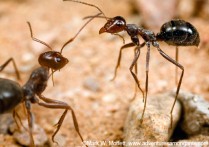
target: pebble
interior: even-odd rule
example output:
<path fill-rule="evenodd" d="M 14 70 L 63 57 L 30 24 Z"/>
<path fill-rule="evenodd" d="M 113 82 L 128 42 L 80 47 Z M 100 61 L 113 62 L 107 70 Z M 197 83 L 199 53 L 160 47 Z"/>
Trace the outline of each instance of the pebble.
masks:
<path fill-rule="evenodd" d="M 209 102 L 207 101 L 202 97 L 198 95 L 193 94 L 188 92 L 180 92 L 178 98 L 181 103 L 183 110 L 184 114 L 183 119 L 181 125 L 182 130 L 189 135 L 194 135 L 201 134 L 208 135 L 209 137 Z M 174 91 L 172 94 L 174 95 Z"/>
<path fill-rule="evenodd" d="M 25 146 L 29 146 L 30 144 L 30 139 L 29 132 L 22 127 L 21 128 L 20 130 L 14 128 L 16 128 L 17 127 L 15 123 L 10 126 L 10 129 L 13 134 L 14 139 L 20 144 Z M 47 135 L 44 130 L 45 129 L 41 128 L 38 124 L 33 124 L 33 136 L 36 147 L 43 147 L 47 142 L 48 144 L 48 139 Z M 24 127 L 28 129 L 28 122 L 29 121 L 26 120 L 22 121 Z"/>
<path fill-rule="evenodd" d="M 7 113 L 5 114 L 1 114 L 0 117 L 0 134 L 8 134 L 9 128 L 9 127 L 13 122 L 14 124 L 14 121 L 11 113 Z"/>
<path fill-rule="evenodd" d="M 147 98 L 147 105 L 142 125 L 141 122 L 141 117 L 144 103 L 142 103 L 141 98 L 138 98 L 134 101 L 132 103 L 130 107 L 124 128 L 124 139 L 126 142 L 135 141 L 140 142 L 144 142 L 149 141 L 154 142 L 158 141 L 159 142 L 168 141 L 177 123 L 180 118 L 181 108 L 177 100 L 177 102 L 175 105 L 173 113 L 173 125 L 172 129 L 169 129 L 170 125 L 170 115 L 169 113 L 171 109 L 172 104 L 175 98 L 168 93 L 167 93 L 159 95 L 151 96 Z"/>
<path fill-rule="evenodd" d="M 99 84 L 97 80 L 95 78 L 89 77 L 85 79 L 83 85 L 85 88 L 94 92 L 97 92 L 101 90 L 99 89 L 101 89 Z"/>
<path fill-rule="evenodd" d="M 114 94 L 110 94 L 112 93 L 108 94 L 107 94 L 102 97 L 102 101 L 106 103 L 112 103 L 116 102 L 117 98 L 118 97 Z"/>

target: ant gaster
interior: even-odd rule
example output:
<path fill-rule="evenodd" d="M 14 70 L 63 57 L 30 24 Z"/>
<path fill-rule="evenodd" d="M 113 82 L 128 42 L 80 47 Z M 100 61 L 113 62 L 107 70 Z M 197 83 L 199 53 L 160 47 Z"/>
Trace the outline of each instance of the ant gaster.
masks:
<path fill-rule="evenodd" d="M 40 54 L 38 60 L 38 61 L 40 65 L 49 69 L 51 69 L 52 80 L 54 84 L 53 75 L 53 73 L 62 68 L 69 62 L 67 58 L 62 55 L 62 50 L 63 52 L 64 47 L 73 41 L 87 24 L 93 19 L 101 14 L 102 13 L 98 13 L 98 14 L 94 16 L 85 23 L 76 34 L 75 36 L 70 39 L 65 43 L 64 44 L 61 49 L 60 52 L 54 51 L 53 50 L 48 44 L 43 41 L 40 40 L 34 37 L 33 34 L 32 28 L 30 22 L 27 22 L 28 25 L 30 30 L 30 34 L 32 39 L 33 40 L 40 43 L 44 45 L 50 49 L 51 50 Z"/>
<path fill-rule="evenodd" d="M 15 108 L 18 104 L 23 103 L 25 104 L 25 107 L 27 111 L 28 122 L 30 138 L 30 142 L 31 146 L 35 147 L 32 130 L 33 124 L 33 119 L 31 109 L 31 104 L 37 104 L 44 107 L 54 109 L 64 109 L 64 111 L 56 125 L 57 127 L 55 131 L 52 136 L 52 141 L 57 143 L 54 139 L 55 136 L 58 132 L 63 122 L 66 115 L 69 110 L 71 111 L 74 125 L 75 129 L 79 136 L 82 141 L 83 141 L 83 137 L 80 133 L 79 128 L 75 114 L 74 110 L 66 103 L 61 101 L 51 99 L 46 97 L 42 95 L 47 86 L 47 82 L 49 77 L 49 69 L 45 67 L 39 67 L 34 70 L 31 74 L 28 81 L 27 81 L 25 85 L 21 87 L 17 82 L 8 79 L 0 78 L 0 114 L 2 114 L 9 111 L 13 111 L 13 117 L 17 116 L 20 119 L 16 112 L 15 113 Z M 14 65 L 16 73 L 18 79 L 20 79 L 19 73 L 17 69 L 16 65 L 13 59 L 11 58 L 5 62 L 1 67 L 0 65 L 0 71 L 1 71 L 6 67 L 8 63 L 12 61 Z M 18 124 L 16 121 L 15 119 L 16 124 Z"/>
<path fill-rule="evenodd" d="M 116 76 L 117 70 L 120 64 L 121 57 L 123 49 L 135 46 L 135 56 L 130 67 L 130 71 L 138 86 L 141 91 L 140 85 L 136 74 L 132 71 L 134 66 L 137 74 L 136 65 L 137 67 L 137 61 L 140 55 L 140 51 L 143 46 L 147 45 L 146 64 L 146 72 L 145 93 L 145 97 L 143 97 L 144 103 L 144 107 L 141 118 L 142 123 L 146 107 L 147 97 L 148 91 L 149 67 L 150 53 L 150 49 L 151 45 L 156 48 L 161 55 L 167 60 L 182 70 L 180 78 L 177 85 L 176 95 L 170 112 L 171 120 L 170 127 L 172 127 L 173 118 L 172 117 L 172 113 L 178 96 L 182 81 L 184 73 L 184 67 L 161 50 L 158 41 L 164 41 L 168 44 L 176 46 L 198 46 L 200 41 L 199 34 L 195 27 L 190 23 L 183 20 L 175 19 L 177 20 L 172 20 L 166 23 L 161 27 L 161 31 L 156 36 L 153 31 L 142 28 L 134 24 L 126 24 L 125 18 L 118 16 L 112 18 L 108 18 L 104 15 L 105 16 L 99 16 L 97 17 L 104 18 L 107 20 L 106 24 L 99 30 L 99 34 L 104 33 L 112 33 L 110 34 L 118 33 L 122 31 L 126 31 L 131 38 L 132 42 L 124 45 L 120 48 L 120 51 L 117 64 L 115 70 L 115 74 L 113 80 Z M 101 11 L 97 6 L 83 2 L 71 0 L 63 0 L 66 1 L 71 1 L 80 3 L 91 6 L 97 8 L 101 13 Z M 141 45 L 139 40 L 138 35 L 143 38 L 144 41 Z M 93 17 L 89 16 L 88 19 Z"/>

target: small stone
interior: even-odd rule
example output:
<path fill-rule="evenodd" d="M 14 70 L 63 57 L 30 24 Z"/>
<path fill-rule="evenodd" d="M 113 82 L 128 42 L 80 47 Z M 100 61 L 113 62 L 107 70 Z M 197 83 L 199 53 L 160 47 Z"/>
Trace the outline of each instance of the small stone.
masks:
<path fill-rule="evenodd" d="M 35 58 L 34 54 L 33 54 L 29 52 L 28 53 L 24 53 L 22 56 L 22 58 L 21 58 L 23 63 L 26 63 L 31 62 L 35 60 Z"/>
<path fill-rule="evenodd" d="M 33 124 L 33 137 L 36 147 L 41 147 L 48 142 L 48 138 L 43 128 L 42 128 L 37 124 Z M 14 131 L 13 134 L 14 139 L 20 144 L 25 146 L 29 146 L 30 144 L 30 137 L 29 132 L 22 127 L 21 128 L 20 130 L 16 129 L 10 129 Z M 28 121 L 24 120 L 26 121 L 22 121 L 24 127 L 28 129 Z M 16 124 L 13 124 L 12 126 L 11 124 L 11 128 L 14 128 L 14 125 L 16 126 Z"/>
<path fill-rule="evenodd" d="M 4 134 L 0 134 L 0 147 L 22 147 L 20 145 L 16 144 L 14 138 L 13 140 L 13 136 L 9 135 L 4 135 L 6 134 L 2 135 Z"/>
<path fill-rule="evenodd" d="M 141 117 L 143 109 L 144 103 L 143 103 L 141 98 L 134 101 L 133 102 L 130 107 L 129 110 L 124 129 L 124 137 L 126 142 L 134 141 L 141 142 L 151 141 L 153 142 L 160 141 L 158 142 L 168 141 L 180 117 L 180 105 L 177 100 L 173 112 L 173 124 L 172 128 L 169 129 L 170 125 L 170 111 L 175 98 L 170 95 L 171 94 L 161 94 L 163 95 L 158 95 L 150 97 L 147 98 L 147 104 L 144 116 L 143 122 L 141 125 Z"/>
<path fill-rule="evenodd" d="M 100 90 L 100 86 L 98 82 L 95 78 L 89 77 L 84 81 L 83 85 L 84 87 L 94 92 L 98 92 Z"/>
<path fill-rule="evenodd" d="M 0 117 L 0 134 L 8 134 L 9 127 L 13 122 L 14 124 L 14 121 L 11 113 L 7 113 L 5 114 L 1 114 Z"/>
<path fill-rule="evenodd" d="M 202 97 L 201 96 L 186 92 L 180 92 L 178 98 L 182 105 L 183 110 L 184 114 L 183 120 L 181 124 L 182 130 L 189 135 L 195 135 L 200 134 L 209 135 L 209 102 L 207 101 Z M 174 93 L 173 94 L 174 96 Z"/>
<path fill-rule="evenodd" d="M 107 94 L 102 97 L 102 101 L 106 103 L 111 103 L 115 102 L 117 98 L 115 94 Z"/>
<path fill-rule="evenodd" d="M 59 144 L 60 147 L 65 146 L 66 146 L 66 142 L 67 140 L 66 136 L 61 134 L 57 134 L 55 137 L 55 141 Z M 53 142 L 53 144 L 54 144 L 54 143 Z"/>

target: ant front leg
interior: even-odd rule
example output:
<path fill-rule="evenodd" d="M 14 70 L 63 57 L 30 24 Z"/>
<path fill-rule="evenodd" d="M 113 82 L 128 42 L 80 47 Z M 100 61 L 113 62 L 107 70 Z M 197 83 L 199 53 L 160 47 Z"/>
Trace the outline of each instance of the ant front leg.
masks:
<path fill-rule="evenodd" d="M 12 62 L 15 69 L 15 72 L 18 80 L 20 80 L 20 75 L 17 67 L 15 62 L 13 58 L 9 58 L 4 64 L 0 66 L 0 73 L 3 69 L 4 70 L 5 67 L 11 62 Z"/>
<path fill-rule="evenodd" d="M 160 49 L 158 44 L 154 47 L 157 47 L 158 50 L 161 55 L 167 60 L 175 65 L 182 70 L 182 71 L 177 87 L 175 99 L 174 101 L 170 112 L 171 118 L 170 128 L 172 128 L 173 119 L 172 114 L 175 104 L 176 103 L 179 92 L 181 85 L 184 73 L 184 67 L 176 61 L 174 60 L 165 53 Z"/>
<path fill-rule="evenodd" d="M 120 48 L 120 50 L 117 62 L 114 73 L 114 77 L 110 80 L 112 81 L 116 78 L 117 74 L 117 69 L 119 68 L 122 55 L 122 51 L 123 49 L 127 49 L 127 48 L 135 46 L 135 44 L 133 43 L 129 43 L 124 45 Z"/>
<path fill-rule="evenodd" d="M 136 66 L 136 62 L 137 62 L 140 55 L 140 50 L 141 46 L 137 46 L 136 49 L 136 53 L 133 61 L 132 62 L 132 63 L 129 69 L 138 87 L 142 93 L 143 97 L 144 100 L 144 92 L 141 88 L 139 82 L 139 81 L 136 75 L 133 71 L 133 67 Z"/>
<path fill-rule="evenodd" d="M 146 107 L 147 100 L 148 88 L 149 73 L 149 67 L 150 53 L 150 44 L 148 41 L 147 45 L 147 49 L 146 60 L 146 75 L 145 90 L 145 96 L 144 105 L 143 112 L 141 118 L 141 124 L 143 121 L 143 119 Z"/>
<path fill-rule="evenodd" d="M 83 138 L 79 130 L 79 128 L 76 116 L 74 111 L 68 104 L 61 101 L 50 99 L 45 97 L 41 95 L 39 95 L 39 98 L 45 102 L 46 103 L 40 102 L 38 102 L 38 105 L 48 108 L 57 109 L 65 109 L 65 110 L 59 120 L 57 124 L 56 123 L 57 128 L 53 135 L 52 136 L 52 141 L 58 144 L 54 139 L 55 136 L 58 132 L 61 126 L 66 115 L 68 110 L 70 110 L 71 111 L 74 125 L 76 131 L 82 141 L 83 142 L 84 142 Z"/>

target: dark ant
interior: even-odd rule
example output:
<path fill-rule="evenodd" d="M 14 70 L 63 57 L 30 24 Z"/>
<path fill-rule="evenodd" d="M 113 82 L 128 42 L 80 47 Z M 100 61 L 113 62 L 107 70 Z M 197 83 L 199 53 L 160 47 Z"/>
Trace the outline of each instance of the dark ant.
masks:
<path fill-rule="evenodd" d="M 137 65 L 137 61 L 140 55 L 140 51 L 143 46 L 147 45 L 146 64 L 146 72 L 145 93 L 145 97 L 143 97 L 144 103 L 144 107 L 141 118 L 141 122 L 143 122 L 144 113 L 145 113 L 147 99 L 148 89 L 148 80 L 150 53 L 150 46 L 157 48 L 158 52 L 167 60 L 182 70 L 180 78 L 178 82 L 175 99 L 170 112 L 171 118 L 170 129 L 172 126 L 172 120 L 173 122 L 172 114 L 179 92 L 181 85 L 184 73 L 184 67 L 161 50 L 158 41 L 163 41 L 170 45 L 174 45 L 178 48 L 178 46 L 198 46 L 200 41 L 199 34 L 196 28 L 190 23 L 180 19 L 172 20 L 166 23 L 161 27 L 161 32 L 156 35 L 152 31 L 141 28 L 134 24 L 126 24 L 125 18 L 118 16 L 112 18 L 108 18 L 104 15 L 105 16 L 97 16 L 100 18 L 105 18 L 107 21 L 105 25 L 99 30 L 99 34 L 106 33 L 104 32 L 113 34 L 121 32 L 126 31 L 130 37 L 132 42 L 124 45 L 120 49 L 120 51 L 117 64 L 115 68 L 115 74 L 113 80 L 116 76 L 117 70 L 120 64 L 122 52 L 122 50 L 131 47 L 135 47 L 135 56 L 129 69 L 138 86 L 138 88 L 142 91 L 136 74 L 132 70 L 135 65 L 135 70 Z M 83 2 L 72 0 L 63 0 L 68 1 L 76 2 L 87 5 L 97 8 L 101 12 L 102 12 L 97 6 Z M 141 45 L 139 40 L 138 35 L 144 39 L 144 41 Z M 85 18 L 92 18 L 92 16 L 89 16 Z M 177 48 L 176 54 L 178 54 L 178 50 Z M 176 55 L 176 59 L 178 59 L 178 55 Z M 136 71 L 137 74 L 137 70 Z"/>
<path fill-rule="evenodd" d="M 80 1 L 74 0 L 62 0 L 65 1 L 69 1 L 79 3 L 93 7 L 97 8 L 100 12 L 100 14 L 103 14 L 103 16 L 88 16 L 83 19 L 85 19 L 89 18 L 92 19 L 92 17 L 97 18 L 105 18 L 108 22 L 111 18 L 106 17 L 102 10 L 98 7 L 95 5 Z M 142 93 L 143 97 L 144 100 L 144 92 L 140 86 L 139 81 L 138 83 L 135 87 L 135 90 L 132 100 L 134 99 L 136 95 L 137 87 L 139 88 Z M 125 40 L 120 34 L 117 33 L 121 31 L 118 31 L 120 30 L 113 32 L 109 32 L 113 35 L 116 35 L 122 39 L 123 40 L 123 44 L 125 44 Z M 110 80 L 113 81 L 115 79 L 116 75 L 116 69 L 114 75 L 114 77 Z M 135 80 L 136 80 L 137 76 L 136 78 L 135 74 L 134 75 L 131 69 L 131 73 Z M 135 66 L 135 72 L 136 74 L 137 72 L 137 66 Z M 119 59 L 121 59 L 121 51 L 120 49 L 120 54 Z M 134 51 L 134 54 L 136 54 L 136 48 Z M 125 46 L 127 45 L 123 45 Z M 119 65 L 118 66 L 119 68 Z"/>
<path fill-rule="evenodd" d="M 50 49 L 51 50 L 40 54 L 38 60 L 39 64 L 43 67 L 45 67 L 52 70 L 51 71 L 51 72 L 53 84 L 54 84 L 53 75 L 56 71 L 61 69 L 62 68 L 69 62 L 67 58 L 65 58 L 62 54 L 62 50 L 63 52 L 64 47 L 73 41 L 87 24 L 93 19 L 98 16 L 102 14 L 100 13 L 94 16 L 85 23 L 76 34 L 75 36 L 70 39 L 66 42 L 65 42 L 60 51 L 61 52 L 53 51 L 53 50 L 48 44 L 43 41 L 40 40 L 34 37 L 33 36 L 32 28 L 30 22 L 27 22 L 28 25 L 30 30 L 30 34 L 32 39 L 33 40 L 40 43 L 44 45 Z"/>
<path fill-rule="evenodd" d="M 74 110 L 66 103 L 61 101 L 51 99 L 46 97 L 42 95 L 47 86 L 47 82 L 49 78 L 49 69 L 45 67 L 39 67 L 34 70 L 31 74 L 28 81 L 27 81 L 25 85 L 21 87 L 17 82 L 8 79 L 0 78 L 0 114 L 2 114 L 9 111 L 13 111 L 13 116 L 15 120 L 16 124 L 18 124 L 15 118 L 16 114 L 19 119 L 20 119 L 16 112 L 15 113 L 15 108 L 18 104 L 23 103 L 27 111 L 28 122 L 30 138 L 30 145 L 34 147 L 35 146 L 33 136 L 32 134 L 33 120 L 31 109 L 31 104 L 37 104 L 44 107 L 54 109 L 63 109 L 65 110 L 61 116 L 57 124 L 56 125 L 57 127 L 55 131 L 52 136 L 52 141 L 56 143 L 57 143 L 54 139 L 55 136 L 58 132 L 61 126 L 68 111 L 69 110 L 71 111 L 74 125 L 75 129 L 83 143 L 84 139 L 80 133 L 79 128 L 75 114 Z M 11 57 L 10 59 L 6 61 L 3 65 L 0 66 L 0 71 L 2 71 L 8 64 L 8 63 L 12 61 L 16 72 L 17 78 L 20 79 L 19 73 L 17 69 L 16 65 L 13 59 Z"/>

